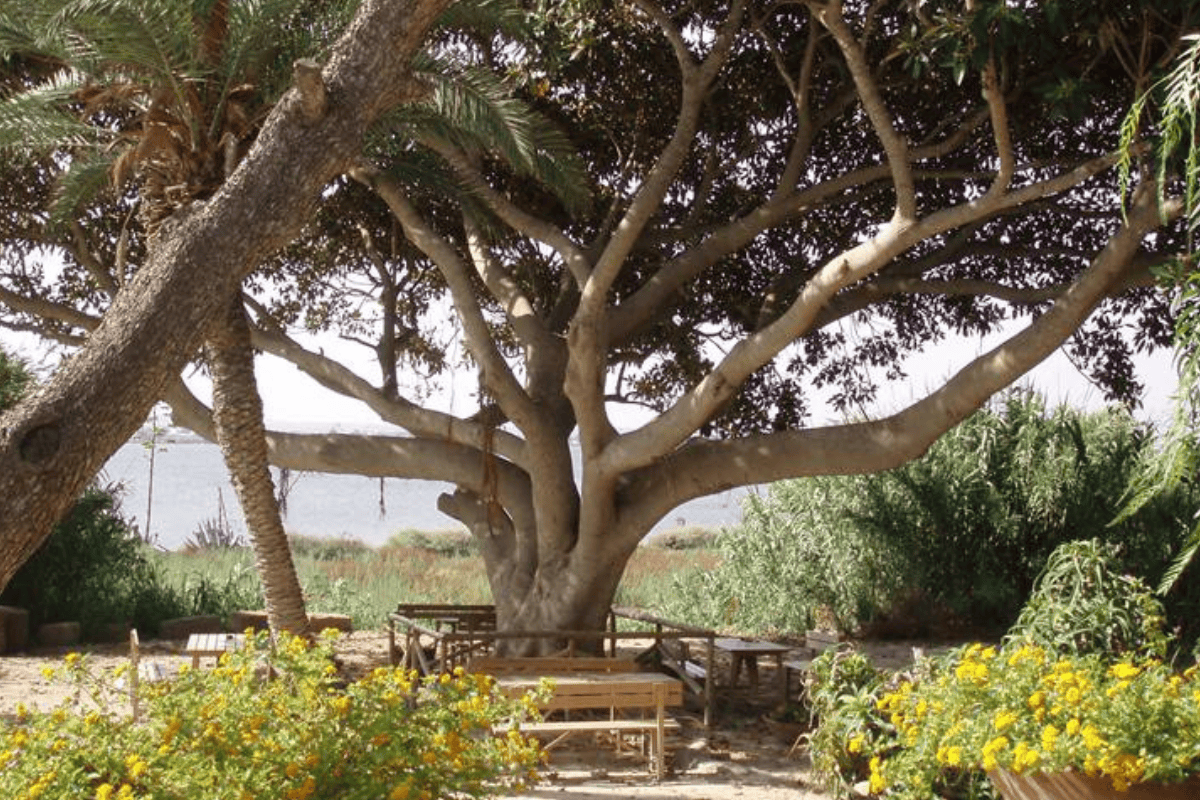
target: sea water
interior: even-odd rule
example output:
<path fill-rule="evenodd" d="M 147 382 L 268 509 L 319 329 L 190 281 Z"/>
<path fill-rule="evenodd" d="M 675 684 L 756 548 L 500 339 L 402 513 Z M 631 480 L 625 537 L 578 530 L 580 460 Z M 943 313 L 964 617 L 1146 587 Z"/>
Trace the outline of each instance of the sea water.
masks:
<path fill-rule="evenodd" d="M 230 529 L 245 539 L 246 525 L 218 447 L 185 430 L 173 428 L 159 435 L 153 449 L 153 471 L 150 444 L 136 438 L 119 449 L 107 463 L 101 477 L 104 482 L 119 482 L 124 488 L 121 504 L 122 514 L 136 524 L 141 534 L 165 549 L 179 549 L 201 526 L 224 515 Z M 463 529 L 460 523 L 436 510 L 437 496 L 453 489 L 450 484 L 419 480 L 385 479 L 348 475 L 292 471 L 289 476 L 284 523 L 288 533 L 316 537 L 349 537 L 377 547 L 401 531 L 437 532 Z M 681 505 L 656 526 L 655 533 L 682 527 L 718 528 L 739 523 L 745 490 L 732 490 Z M 271 468 L 278 493 L 280 470 Z"/>

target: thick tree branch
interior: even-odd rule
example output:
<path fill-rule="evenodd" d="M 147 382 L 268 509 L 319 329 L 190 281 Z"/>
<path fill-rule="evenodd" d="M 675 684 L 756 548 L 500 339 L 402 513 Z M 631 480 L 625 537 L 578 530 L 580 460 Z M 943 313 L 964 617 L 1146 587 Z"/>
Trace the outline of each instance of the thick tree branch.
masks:
<path fill-rule="evenodd" d="M 902 225 L 886 225 L 873 237 L 827 262 L 808 282 L 790 308 L 774 322 L 736 344 L 712 371 L 657 419 L 611 443 L 597 468 L 616 474 L 644 466 L 682 443 L 729 400 L 743 380 L 810 329 L 824 305 L 841 289 L 876 273 L 912 245 L 982 218 L 1074 187 L 1116 163 L 1118 155 L 1111 154 L 1092 160 L 1067 173 L 1000 195 L 992 195 L 938 211 L 916 222 Z"/>
<path fill-rule="evenodd" d="M 494 489 L 506 510 L 523 524 L 532 524 L 531 491 L 527 473 L 504 459 L 486 455 L 483 450 L 447 441 L 437 437 L 394 437 L 348 434 L 307 434 L 267 431 L 268 458 L 273 465 L 298 470 L 390 478 L 444 481 L 478 493 L 489 493 Z M 210 411 L 178 378 L 164 392 L 164 400 L 170 404 L 175 421 L 211 441 L 216 439 Z"/>
<path fill-rule="evenodd" d="M 644 519 L 655 521 L 679 503 L 731 487 L 822 474 L 850 474 L 887 470 L 921 455 L 935 440 L 984 404 L 989 398 L 1055 352 L 1123 278 L 1136 257 L 1143 237 L 1163 224 L 1151 187 L 1143 186 L 1124 225 L 1107 243 L 1080 278 L 1044 313 L 1026 328 L 990 352 L 976 358 L 933 393 L 896 414 L 882 420 L 748 437 L 744 439 L 690 444 L 635 473 L 626 490 L 634 526 Z M 1164 205 L 1165 219 L 1169 221 L 1181 214 L 1182 204 L 1175 197 Z"/>

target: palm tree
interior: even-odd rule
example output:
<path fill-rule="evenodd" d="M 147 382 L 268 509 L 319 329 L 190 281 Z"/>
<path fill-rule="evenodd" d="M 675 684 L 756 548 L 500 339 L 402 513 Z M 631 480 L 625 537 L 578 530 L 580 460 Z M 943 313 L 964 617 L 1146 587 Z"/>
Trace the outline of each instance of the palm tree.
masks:
<path fill-rule="evenodd" d="M 52 79 L 10 99 L 0 125 L 10 134 L 31 128 L 40 135 L 17 140 L 26 153 L 69 152 L 71 164 L 59 180 L 55 214 L 66 215 L 101 186 L 97 178 L 106 177 L 119 189 L 136 180 L 138 216 L 150 235 L 178 209 L 212 194 L 233 171 L 271 105 L 286 87 L 288 56 L 310 52 L 312 26 L 303 25 L 294 0 L 191 0 L 59 0 L 15 13 L 11 3 L 0 9 L 4 53 L 37 53 L 42 63 L 60 67 Z M 204 347 L 214 384 L 214 419 L 217 437 L 249 527 L 272 628 L 307 634 L 308 622 L 301 589 L 281 519 L 268 467 L 261 401 L 255 380 L 249 330 L 239 291 L 223 317 L 214 321 Z M 279 44 L 279 30 L 291 31 Z"/>

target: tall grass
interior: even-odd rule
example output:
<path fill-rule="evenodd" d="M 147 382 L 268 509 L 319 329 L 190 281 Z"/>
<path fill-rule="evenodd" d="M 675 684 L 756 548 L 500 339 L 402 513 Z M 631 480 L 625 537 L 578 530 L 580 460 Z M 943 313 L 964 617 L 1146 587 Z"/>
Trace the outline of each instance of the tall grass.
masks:
<path fill-rule="evenodd" d="M 354 539 L 292 538 L 293 555 L 309 612 L 350 614 L 357 629 L 377 629 L 386 624 L 387 616 L 399 603 L 490 603 L 492 599 L 483 563 L 464 538 L 451 535 L 405 532 L 377 549 Z M 250 549 L 243 547 L 155 553 L 152 558 L 164 584 L 187 597 L 216 593 L 227 595 L 222 612 L 262 607 L 262 595 Z M 630 561 L 617 595 L 617 603 L 659 611 L 672 592 L 676 575 L 715 568 L 719 557 L 705 546 L 712 538 L 689 533 L 685 547 L 678 537 L 638 549 Z"/>

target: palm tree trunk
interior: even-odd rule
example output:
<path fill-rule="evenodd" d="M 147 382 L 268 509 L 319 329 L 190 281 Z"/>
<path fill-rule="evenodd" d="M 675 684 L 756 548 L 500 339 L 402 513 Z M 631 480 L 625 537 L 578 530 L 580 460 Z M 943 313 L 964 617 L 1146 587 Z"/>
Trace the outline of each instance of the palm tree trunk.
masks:
<path fill-rule="evenodd" d="M 214 421 L 218 441 L 233 482 L 252 540 L 257 570 L 262 582 L 270 625 L 273 630 L 285 630 L 300 635 L 308 635 L 308 621 L 301 588 L 283 525 L 268 465 L 262 402 L 256 384 L 249 328 L 239 291 L 214 323 L 206 341 L 206 351 L 212 372 Z"/>

